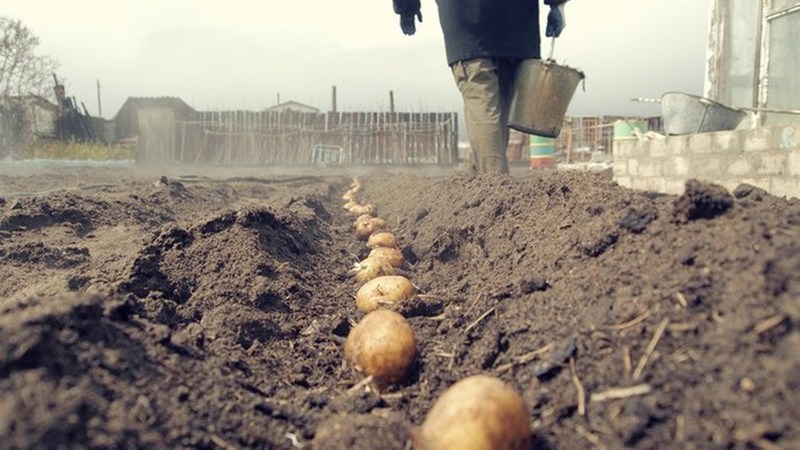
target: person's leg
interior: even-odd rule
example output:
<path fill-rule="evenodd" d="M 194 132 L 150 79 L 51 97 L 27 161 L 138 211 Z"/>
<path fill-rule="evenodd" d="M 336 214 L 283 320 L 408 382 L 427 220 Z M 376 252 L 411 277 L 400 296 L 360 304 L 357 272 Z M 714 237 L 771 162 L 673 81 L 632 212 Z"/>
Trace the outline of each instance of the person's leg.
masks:
<path fill-rule="evenodd" d="M 516 71 L 519 60 L 509 59 L 500 59 L 496 61 L 499 90 L 500 120 L 503 130 L 503 138 L 504 148 L 507 148 L 509 140 L 510 132 L 508 125 L 512 100 L 514 92 L 514 86 Z"/>
<path fill-rule="evenodd" d="M 508 138 L 507 124 L 508 108 L 506 108 L 504 120 L 503 113 L 500 79 L 498 78 L 497 65 L 492 59 L 483 58 L 456 62 L 452 67 L 456 83 L 462 94 L 464 105 L 465 120 L 472 150 L 472 168 L 480 173 L 495 172 L 508 173 L 508 164 L 506 156 L 506 150 Z"/>

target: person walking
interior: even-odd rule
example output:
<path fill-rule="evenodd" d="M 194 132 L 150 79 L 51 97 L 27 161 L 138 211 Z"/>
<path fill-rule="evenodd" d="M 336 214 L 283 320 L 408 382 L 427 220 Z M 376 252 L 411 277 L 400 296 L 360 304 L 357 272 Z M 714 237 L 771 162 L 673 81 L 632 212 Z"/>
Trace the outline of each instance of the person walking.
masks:
<path fill-rule="evenodd" d="M 447 62 L 451 69 L 457 86 L 462 95 L 466 125 L 472 151 L 471 169 L 478 173 L 498 172 L 509 173 L 506 151 L 509 138 L 508 120 L 513 93 L 515 72 L 519 62 L 524 59 L 541 59 L 541 44 L 539 20 L 539 0 L 436 0 L 445 44 Z M 393 0 L 394 12 L 399 15 L 402 32 L 407 35 L 415 34 L 417 21 L 422 22 L 420 0 Z M 559 37 L 565 27 L 564 4 L 569 0 L 542 0 L 550 7 L 545 33 L 547 37 Z"/>

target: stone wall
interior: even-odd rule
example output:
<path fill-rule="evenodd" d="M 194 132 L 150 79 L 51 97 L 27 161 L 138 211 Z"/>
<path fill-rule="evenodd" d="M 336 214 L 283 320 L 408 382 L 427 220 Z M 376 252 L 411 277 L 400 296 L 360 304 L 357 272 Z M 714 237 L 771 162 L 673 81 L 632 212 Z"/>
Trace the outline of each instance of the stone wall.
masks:
<path fill-rule="evenodd" d="M 713 182 L 732 190 L 742 182 L 762 188 L 775 195 L 800 198 L 800 123 L 797 124 L 710 133 L 615 141 L 613 146 L 614 178 L 620 185 L 634 189 L 676 194 L 682 193 L 685 181 L 691 179 Z"/>

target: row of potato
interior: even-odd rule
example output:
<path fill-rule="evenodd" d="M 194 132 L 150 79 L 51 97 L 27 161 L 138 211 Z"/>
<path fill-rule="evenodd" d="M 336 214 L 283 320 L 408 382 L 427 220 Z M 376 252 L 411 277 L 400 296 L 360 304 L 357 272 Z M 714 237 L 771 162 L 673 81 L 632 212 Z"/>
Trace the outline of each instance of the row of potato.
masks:
<path fill-rule="evenodd" d="M 354 223 L 356 238 L 365 242 L 370 251 L 365 259 L 355 264 L 351 271 L 360 286 L 356 294 L 356 307 L 367 314 L 351 329 L 345 344 L 345 358 L 355 370 L 371 378 L 372 385 L 379 390 L 401 383 L 407 378 L 417 356 L 417 343 L 412 327 L 404 317 L 393 309 L 416 295 L 414 284 L 402 274 L 405 261 L 395 236 L 388 230 L 386 221 L 377 216 L 374 204 L 361 205 L 357 200 L 361 185 L 359 178 L 354 178 L 349 188 L 341 198 L 346 201 L 344 208 L 357 218 Z M 417 450 L 521 450 L 530 448 L 531 431 L 527 409 L 521 397 L 498 378 L 487 375 L 475 375 L 463 379 L 453 385 L 438 398 L 421 426 L 411 428 L 411 438 Z"/>

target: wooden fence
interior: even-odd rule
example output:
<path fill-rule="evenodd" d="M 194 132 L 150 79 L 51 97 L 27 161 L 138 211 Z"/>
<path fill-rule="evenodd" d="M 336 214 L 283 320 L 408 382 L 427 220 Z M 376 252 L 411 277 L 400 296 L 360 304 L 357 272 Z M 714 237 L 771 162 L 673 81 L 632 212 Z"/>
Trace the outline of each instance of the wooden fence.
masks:
<path fill-rule="evenodd" d="M 231 111 L 227 112 L 198 112 L 185 119 L 175 121 L 174 161 L 187 163 L 232 164 L 295 165 L 326 163 L 355 164 L 457 164 L 458 119 L 456 113 L 331 112 L 325 113 Z"/>

